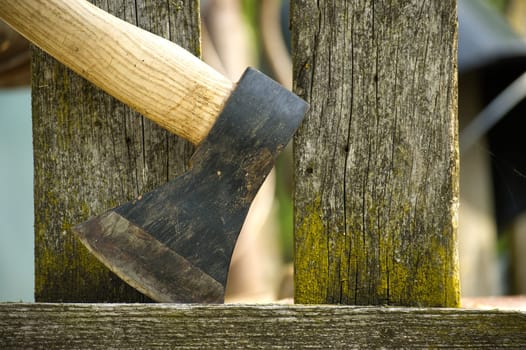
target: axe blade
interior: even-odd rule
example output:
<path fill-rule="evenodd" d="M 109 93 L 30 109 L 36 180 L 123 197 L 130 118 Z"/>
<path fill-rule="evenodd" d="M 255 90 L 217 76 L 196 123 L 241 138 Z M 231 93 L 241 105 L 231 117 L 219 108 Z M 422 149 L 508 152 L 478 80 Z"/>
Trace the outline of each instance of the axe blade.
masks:
<path fill-rule="evenodd" d="M 285 147 L 300 124 L 308 107 L 304 101 L 280 85 L 256 70 L 249 68 L 242 77 L 210 132 L 192 156 L 190 170 L 166 184 L 127 203 L 76 226 L 74 230 L 84 245 L 108 267 L 130 285 L 158 302 L 201 302 L 220 303 L 224 301 L 224 290 L 233 249 L 253 198 L 271 169 L 278 154 Z"/>

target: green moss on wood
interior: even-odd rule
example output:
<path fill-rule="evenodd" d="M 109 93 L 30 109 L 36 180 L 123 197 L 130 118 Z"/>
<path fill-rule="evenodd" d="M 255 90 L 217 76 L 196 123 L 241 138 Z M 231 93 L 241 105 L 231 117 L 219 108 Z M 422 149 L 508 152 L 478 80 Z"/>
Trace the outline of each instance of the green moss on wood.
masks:
<path fill-rule="evenodd" d="M 147 121 L 143 121 L 139 115 L 77 76 L 38 49 L 34 48 L 32 63 L 32 99 L 33 121 L 35 205 L 35 300 L 45 302 L 58 301 L 77 302 L 112 301 L 133 302 L 149 300 L 120 280 L 87 251 L 72 233 L 72 227 L 93 215 L 99 214 L 147 190 L 157 187 L 185 169 L 191 148 L 186 143 Z M 133 23 L 171 39 L 196 54 L 200 53 L 198 0 L 185 1 L 182 7 L 180 1 L 154 3 L 140 0 L 127 0 L 119 3 L 93 0 L 96 5 Z"/>
<path fill-rule="evenodd" d="M 311 108 L 298 132 L 295 142 L 296 166 L 295 216 L 296 246 L 296 303 L 383 304 L 425 306 L 459 306 L 458 266 L 456 247 L 456 216 L 458 197 L 458 156 L 456 132 L 456 22 L 454 2 L 421 2 L 417 0 L 404 0 L 394 7 L 383 2 L 353 1 L 340 1 L 330 3 L 295 2 L 292 7 L 292 37 L 295 90 L 310 102 Z"/>
<path fill-rule="evenodd" d="M 297 227 L 295 231 L 295 254 L 294 258 L 295 274 L 295 302 L 303 304 L 315 304 L 324 302 L 328 285 L 328 244 L 323 222 L 323 215 L 320 205 L 321 201 L 319 195 L 311 204 L 306 207 L 306 215 Z"/>

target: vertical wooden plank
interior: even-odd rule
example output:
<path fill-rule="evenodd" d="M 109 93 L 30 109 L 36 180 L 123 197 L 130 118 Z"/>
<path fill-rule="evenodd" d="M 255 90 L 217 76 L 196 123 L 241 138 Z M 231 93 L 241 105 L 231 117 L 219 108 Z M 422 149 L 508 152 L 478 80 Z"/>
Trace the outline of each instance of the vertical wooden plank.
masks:
<path fill-rule="evenodd" d="M 184 171 L 193 148 L 190 144 L 168 133 L 76 75 L 39 50 L 34 47 L 32 65 L 33 133 L 35 170 L 34 175 L 35 207 L 35 301 L 91 302 L 142 301 L 148 300 L 119 279 L 88 253 L 71 232 L 72 226 L 88 218 L 129 200 L 164 183 Z M 136 0 L 123 0 L 113 1 L 95 0 L 96 5 L 121 18 L 178 43 L 195 54 L 200 55 L 199 24 L 199 5 L 197 0 L 168 1 Z"/>
<path fill-rule="evenodd" d="M 295 302 L 301 303 L 379 304 L 433 306 L 459 306 L 459 290 L 456 238 L 458 199 L 457 95 L 456 66 L 456 2 L 409 0 L 381 1 L 359 0 L 355 1 L 335 0 L 319 2 L 297 0 L 292 3 L 294 90 L 311 104 L 311 108 L 295 140 Z"/>

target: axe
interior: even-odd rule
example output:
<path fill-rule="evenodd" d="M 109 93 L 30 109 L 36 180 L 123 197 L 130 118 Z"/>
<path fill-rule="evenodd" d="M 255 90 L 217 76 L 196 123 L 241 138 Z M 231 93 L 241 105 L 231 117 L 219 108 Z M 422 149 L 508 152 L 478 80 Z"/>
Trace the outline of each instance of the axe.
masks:
<path fill-rule="evenodd" d="M 248 68 L 238 83 L 234 84 L 194 56 L 177 45 L 117 18 L 83 0 L 0 0 L 0 17 L 28 39 L 77 73 L 163 127 L 195 144 L 197 149 L 192 157 L 190 170 L 164 185 L 129 202 L 90 219 L 74 228 L 82 243 L 100 260 L 127 283 L 156 301 L 165 302 L 223 302 L 228 270 L 234 246 L 252 200 L 273 165 L 275 158 L 286 145 L 301 122 L 308 107 L 304 101 L 258 71 Z"/>

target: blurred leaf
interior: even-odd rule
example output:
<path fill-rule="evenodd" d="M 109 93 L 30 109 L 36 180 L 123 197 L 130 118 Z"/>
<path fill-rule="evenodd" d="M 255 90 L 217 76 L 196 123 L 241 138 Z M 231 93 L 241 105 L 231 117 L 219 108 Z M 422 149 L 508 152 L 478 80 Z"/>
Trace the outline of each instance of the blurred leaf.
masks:
<path fill-rule="evenodd" d="M 486 1 L 496 9 L 502 13 L 504 13 L 507 5 L 508 4 L 508 0 L 484 0 Z M 467 1 L 471 1 L 473 0 L 469 0 Z"/>

